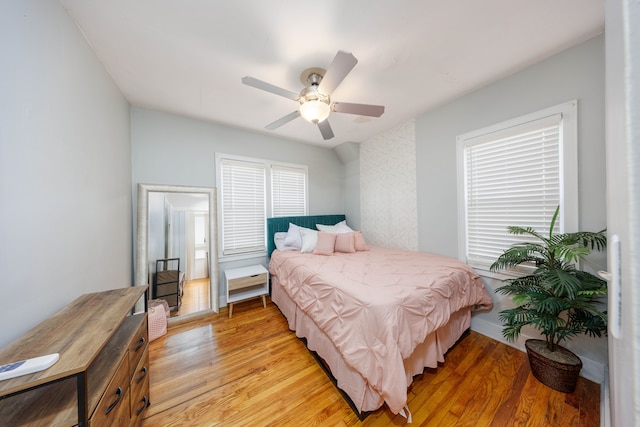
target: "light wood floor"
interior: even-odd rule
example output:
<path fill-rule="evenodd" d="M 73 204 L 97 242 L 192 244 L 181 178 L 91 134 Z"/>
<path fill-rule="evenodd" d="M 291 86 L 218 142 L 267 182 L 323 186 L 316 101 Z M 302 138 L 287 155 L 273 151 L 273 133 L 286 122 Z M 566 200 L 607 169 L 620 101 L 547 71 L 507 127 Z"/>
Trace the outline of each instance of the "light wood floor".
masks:
<path fill-rule="evenodd" d="M 181 305 L 180 310 L 171 312 L 171 317 L 196 313 L 210 308 L 210 283 L 209 278 L 185 281 L 184 288 L 184 292 Z"/>
<path fill-rule="evenodd" d="M 143 426 L 353 426 L 395 426 L 405 424 L 406 420 L 383 407 L 361 422 L 301 342 L 289 329 L 277 307 L 271 301 L 264 310 L 260 299 L 236 304 L 232 320 L 228 318 L 226 310 L 210 318 L 183 324 L 170 329 L 169 333 L 150 344 L 150 406 Z M 408 405 L 413 414 L 413 425 L 438 426 L 599 426 L 600 393 L 598 385 L 581 378 L 576 391 L 571 394 L 557 392 L 541 384 L 531 375 L 525 354 L 472 331 L 468 336 L 449 352 L 444 363 L 436 369 L 429 369 L 415 379 L 409 391 Z"/>

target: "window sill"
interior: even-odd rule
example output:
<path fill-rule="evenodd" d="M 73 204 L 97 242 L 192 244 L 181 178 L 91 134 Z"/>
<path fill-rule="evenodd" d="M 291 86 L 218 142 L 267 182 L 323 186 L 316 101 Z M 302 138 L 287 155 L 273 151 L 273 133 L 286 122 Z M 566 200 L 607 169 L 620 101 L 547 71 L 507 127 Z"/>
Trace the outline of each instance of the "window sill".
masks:
<path fill-rule="evenodd" d="M 249 259 L 260 258 L 267 258 L 267 251 L 262 251 L 260 252 L 255 252 L 240 254 L 229 255 L 225 256 L 221 256 L 218 258 L 218 262 L 221 263 L 237 261 Z"/>
<path fill-rule="evenodd" d="M 494 271 L 491 271 L 487 268 L 479 267 L 475 267 L 471 266 L 478 275 L 482 277 L 504 281 L 504 280 L 511 279 L 523 276 L 531 273 L 534 269 L 527 270 L 523 269 L 515 270 L 502 270 L 498 272 Z"/>

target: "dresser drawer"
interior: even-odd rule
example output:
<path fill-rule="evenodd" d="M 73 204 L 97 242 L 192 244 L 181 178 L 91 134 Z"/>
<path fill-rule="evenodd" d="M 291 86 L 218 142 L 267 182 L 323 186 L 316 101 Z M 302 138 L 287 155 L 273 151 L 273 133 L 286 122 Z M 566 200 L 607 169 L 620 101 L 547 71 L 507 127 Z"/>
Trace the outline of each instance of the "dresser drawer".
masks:
<path fill-rule="evenodd" d="M 135 370 L 141 359 L 148 345 L 148 328 L 147 313 L 132 316 L 138 323 L 135 333 L 128 346 L 129 363 L 128 364 L 130 377 L 133 377 Z"/>
<path fill-rule="evenodd" d="M 168 295 L 177 294 L 178 292 L 178 283 L 176 282 L 177 283 L 160 284 L 155 286 L 155 294 L 156 298 L 158 297 L 162 297 Z"/>
<path fill-rule="evenodd" d="M 172 294 L 174 295 L 170 295 L 159 297 L 158 298 L 166 301 L 170 308 L 173 307 L 177 307 L 179 302 L 179 299 L 177 294 Z"/>
<path fill-rule="evenodd" d="M 148 393 L 147 393 L 140 396 L 137 401 L 132 402 L 132 409 L 131 418 L 129 426 L 132 427 L 137 427 L 141 426 L 149 404 L 149 400 Z M 147 377 L 144 381 L 146 384 L 146 390 L 148 390 L 149 379 Z"/>
<path fill-rule="evenodd" d="M 129 424 L 130 412 L 130 397 L 129 393 L 130 373 L 128 367 L 128 359 L 126 353 L 120 363 L 114 376 L 97 406 L 89 421 L 89 426 L 95 427 L 110 426 L 123 426 Z"/>
<path fill-rule="evenodd" d="M 175 281 L 176 285 L 179 280 L 180 274 L 178 270 L 164 270 L 156 273 L 156 277 L 155 282 L 157 284 L 161 284 Z"/>
<path fill-rule="evenodd" d="M 141 359 L 131 380 L 130 388 L 131 400 L 131 415 L 132 421 L 131 426 L 140 426 L 142 419 L 149 404 L 149 369 L 148 346 Z"/>
<path fill-rule="evenodd" d="M 267 273 L 262 273 L 264 274 L 259 274 L 250 276 L 242 277 L 228 280 L 228 289 L 233 290 L 240 289 L 252 286 L 264 284 L 267 282 Z"/>

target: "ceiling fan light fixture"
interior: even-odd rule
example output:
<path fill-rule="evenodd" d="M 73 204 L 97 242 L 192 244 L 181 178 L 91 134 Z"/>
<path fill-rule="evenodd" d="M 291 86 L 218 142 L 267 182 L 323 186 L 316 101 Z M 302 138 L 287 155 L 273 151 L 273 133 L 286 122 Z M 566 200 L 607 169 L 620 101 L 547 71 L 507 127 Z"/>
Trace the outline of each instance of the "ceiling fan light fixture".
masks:
<path fill-rule="evenodd" d="M 333 138 L 334 134 L 327 119 L 330 114 L 335 112 L 374 117 L 380 117 L 384 112 L 384 106 L 350 103 L 345 102 L 331 103 L 330 95 L 341 83 L 358 62 L 353 54 L 339 50 L 327 70 L 315 67 L 304 70 L 300 76 L 300 80 L 304 87 L 298 94 L 252 77 L 246 76 L 242 78 L 242 83 L 295 101 L 300 104 L 298 109 L 265 126 L 266 129 L 273 130 L 301 116 L 307 121 L 317 125 L 324 140 Z"/>
<path fill-rule="evenodd" d="M 300 107 L 300 113 L 303 118 L 308 121 L 316 124 L 326 120 L 330 113 L 330 106 L 326 103 L 320 100 L 316 99 L 303 102 Z"/>

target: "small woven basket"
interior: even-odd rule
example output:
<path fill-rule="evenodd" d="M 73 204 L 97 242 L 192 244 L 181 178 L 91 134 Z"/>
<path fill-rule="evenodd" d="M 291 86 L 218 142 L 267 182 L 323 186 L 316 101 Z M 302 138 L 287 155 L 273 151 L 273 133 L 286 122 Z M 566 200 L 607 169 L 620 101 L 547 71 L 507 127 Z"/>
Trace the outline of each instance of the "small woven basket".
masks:
<path fill-rule="evenodd" d="M 170 314 L 168 303 L 164 300 L 149 300 L 148 319 L 148 332 L 149 340 L 152 341 L 166 334 L 167 332 L 167 319 Z"/>
<path fill-rule="evenodd" d="M 563 363 L 549 359 L 537 353 L 532 347 L 531 341 L 542 341 L 540 340 L 527 340 L 525 343 L 532 373 L 542 383 L 558 391 L 566 393 L 571 393 L 575 391 L 580 371 L 582 367 L 582 362 L 577 356 L 570 351 L 562 347 L 558 346 L 556 351 L 563 353 L 570 358 L 575 358 L 578 363 Z"/>

